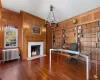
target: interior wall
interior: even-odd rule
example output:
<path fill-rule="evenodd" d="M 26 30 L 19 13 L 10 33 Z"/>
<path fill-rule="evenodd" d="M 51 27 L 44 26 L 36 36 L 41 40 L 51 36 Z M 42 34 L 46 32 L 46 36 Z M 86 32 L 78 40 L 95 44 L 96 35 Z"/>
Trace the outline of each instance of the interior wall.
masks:
<path fill-rule="evenodd" d="M 2 49 L 4 49 L 4 27 L 5 25 L 9 25 L 16 26 L 18 29 L 18 48 L 20 49 L 21 57 L 22 59 L 26 59 L 27 57 L 28 52 L 27 50 L 28 46 L 27 48 L 28 41 L 43 41 L 44 43 L 44 55 L 46 52 L 45 53 L 46 49 L 46 30 L 44 26 L 44 20 L 38 17 L 32 15 L 23 11 L 22 11 L 19 13 L 17 13 L 13 11 L 3 8 L 1 8 L 0 11 L 0 60 L 2 57 Z M 41 33 L 40 35 L 32 34 L 32 26 L 36 26 L 41 27 Z M 27 26 L 30 28 L 25 28 L 25 26 Z"/>
<path fill-rule="evenodd" d="M 49 50 L 52 49 L 53 38 L 52 33 L 52 28 L 48 27 L 46 29 L 46 54 L 49 55 Z"/>
<path fill-rule="evenodd" d="M 20 29 L 20 25 L 21 27 L 20 22 L 20 14 L 4 8 L 1 8 L 0 11 L 0 49 L 2 54 L 2 50 L 4 47 L 4 27 L 5 25 L 9 25 L 16 26 L 18 29 L 19 30 L 18 35 L 19 35 L 21 30 Z M 21 36 L 18 36 L 18 47 L 20 48 L 21 47 L 20 42 L 21 44 L 20 40 L 21 42 Z M 1 55 L 0 54 L 0 56 L 1 56 Z"/>
<path fill-rule="evenodd" d="M 25 59 L 28 57 L 28 42 L 42 42 L 40 41 L 44 42 L 44 55 L 46 52 L 46 28 L 44 26 L 44 22 L 46 22 L 42 19 L 38 17 L 32 15 L 23 11 L 21 11 L 21 15 L 22 19 L 21 17 L 22 21 L 22 34 L 23 32 L 22 37 L 22 49 L 23 53 L 22 51 L 23 55 L 22 53 L 22 58 Z M 35 26 L 40 27 L 41 31 L 41 33 L 39 34 L 33 34 L 32 31 L 32 27 Z"/>
<path fill-rule="evenodd" d="M 18 32 L 18 36 L 20 33 L 20 29 L 21 25 L 19 24 L 21 24 L 20 19 L 20 14 L 7 9 L 3 8 L 2 8 L 1 12 L 2 16 L 2 40 L 1 38 L 2 41 L 1 48 L 4 48 L 4 27 L 5 25 L 9 25 L 16 26 L 17 27 L 19 31 Z M 21 41 L 20 43 L 21 39 L 19 35 L 18 38 L 18 44 L 20 48 L 20 45 Z"/>
<path fill-rule="evenodd" d="M 27 48 L 28 44 L 28 41 L 43 41 L 45 46 L 44 47 L 44 53 L 47 53 L 45 52 L 46 50 L 46 46 L 51 46 L 47 49 L 49 52 L 49 48 L 53 45 L 51 45 L 52 41 L 52 37 L 51 39 L 50 37 L 52 33 L 49 29 L 47 29 L 49 33 L 50 32 L 51 32 L 49 36 L 49 34 L 47 35 L 49 40 L 47 44 L 49 45 L 46 45 L 46 28 L 44 26 L 44 22 L 46 22 L 42 19 L 32 15 L 26 12 L 22 11 L 19 13 L 17 13 L 13 11 L 1 7 L 0 8 L 0 58 L 1 56 L 1 51 L 4 47 L 4 25 L 9 24 L 9 25 L 13 25 L 18 27 L 18 36 L 19 34 L 18 41 L 18 46 L 20 49 L 21 54 L 22 58 L 22 59 L 26 59 L 27 57 L 28 52 Z M 69 45 L 77 38 L 74 36 L 73 27 L 77 26 L 76 27 L 79 25 L 82 25 L 82 27 L 84 30 L 92 26 L 97 26 L 97 21 L 100 20 L 100 8 L 98 8 L 87 12 L 71 18 L 59 23 L 59 27 L 55 29 L 57 30 L 55 31 L 56 41 L 56 47 L 58 48 L 62 48 L 61 43 L 62 45 L 62 29 L 65 28 L 66 28 L 66 34 L 68 38 L 67 40 L 66 38 L 66 46 L 69 47 Z M 39 35 L 34 34 L 33 36 L 32 31 L 32 26 L 37 26 L 41 27 L 41 34 Z M 73 24 L 72 21 L 75 19 L 77 19 L 77 24 Z M 85 40 L 85 38 L 80 40 L 83 40 L 81 41 Z M 82 42 L 85 43 L 82 45 L 86 44 L 86 42 Z M 93 60 L 95 58 L 93 58 L 94 56 L 92 55 Z M 27 25 L 27 29 L 26 27 Z"/>
<path fill-rule="evenodd" d="M 2 8 L 1 0 L 0 1 L 0 8 Z"/>
<path fill-rule="evenodd" d="M 73 30 L 74 27 L 76 27 L 80 25 L 82 26 L 83 31 L 87 31 L 88 32 L 90 30 L 90 32 L 97 32 L 97 28 L 98 28 L 98 22 L 96 22 L 100 20 L 100 8 L 96 8 L 97 9 L 92 10 L 82 14 L 76 16 L 66 20 L 59 23 L 59 27 L 58 28 L 56 28 L 56 30 L 55 30 L 55 37 L 56 37 L 56 46 L 57 48 L 62 48 L 62 29 L 65 29 L 66 30 L 66 36 L 68 37 L 66 38 L 66 47 L 69 47 L 72 42 L 77 42 L 77 41 L 75 41 L 77 39 L 76 37 L 78 36 L 74 36 L 74 31 Z M 85 44 L 85 46 L 88 46 L 86 48 L 88 48 L 90 50 L 91 47 L 91 50 L 94 50 L 95 49 L 95 52 L 96 52 L 96 45 L 95 45 L 96 44 L 96 40 L 95 43 L 92 41 L 92 43 L 90 43 L 90 44 L 94 44 L 91 46 L 91 45 L 89 45 L 89 43 L 90 41 L 89 41 L 89 35 L 87 34 L 88 35 L 87 37 L 83 37 L 81 38 L 81 41 L 84 40 L 83 42 L 81 42 L 83 46 L 83 43 Z M 92 53 L 92 59 L 95 59 L 95 53 Z M 75 19 L 77 20 L 77 23 L 76 24 L 73 24 L 73 21 Z M 92 37 L 91 40 L 95 40 Z M 94 37 L 96 39 L 96 36 Z M 100 56 L 99 56 L 99 59 L 100 59 Z M 86 35 L 85 33 L 84 35 Z M 85 40 L 87 40 L 85 41 Z M 83 47 L 81 46 L 81 47 Z M 86 29 L 87 29 L 87 30 Z M 84 38 L 84 39 L 83 38 Z"/>

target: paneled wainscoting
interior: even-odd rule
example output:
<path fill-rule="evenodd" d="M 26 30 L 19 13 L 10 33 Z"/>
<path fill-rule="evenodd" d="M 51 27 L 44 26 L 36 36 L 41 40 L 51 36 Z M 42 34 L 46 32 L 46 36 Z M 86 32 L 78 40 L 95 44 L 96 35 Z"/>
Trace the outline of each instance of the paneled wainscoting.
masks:
<path fill-rule="evenodd" d="M 76 61 L 78 60 L 72 60 L 69 62 L 68 63 L 67 57 L 58 55 L 56 54 L 52 54 L 52 61 L 50 65 L 49 58 L 48 56 L 47 56 L 40 58 L 29 61 L 26 60 L 22 61 L 15 61 L 7 62 L 4 64 L 0 64 L 0 78 L 2 78 L 2 80 L 86 80 L 85 71 L 85 62 L 81 61 L 82 60 Z M 96 65 L 92 64 L 92 67 L 90 71 L 90 80 L 95 80 L 93 76 L 95 73 L 95 66 Z M 100 75 L 100 65 L 98 65 L 98 75 Z"/>

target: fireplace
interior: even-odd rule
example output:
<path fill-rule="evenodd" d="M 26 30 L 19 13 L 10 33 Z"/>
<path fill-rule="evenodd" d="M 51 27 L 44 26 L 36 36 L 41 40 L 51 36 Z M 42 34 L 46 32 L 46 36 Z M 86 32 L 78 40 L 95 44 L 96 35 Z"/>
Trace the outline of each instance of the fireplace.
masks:
<path fill-rule="evenodd" d="M 40 55 L 40 45 L 32 45 L 31 48 L 31 57 L 35 56 Z"/>
<path fill-rule="evenodd" d="M 42 56 L 43 54 L 43 42 L 28 42 L 28 58 L 39 56 Z"/>

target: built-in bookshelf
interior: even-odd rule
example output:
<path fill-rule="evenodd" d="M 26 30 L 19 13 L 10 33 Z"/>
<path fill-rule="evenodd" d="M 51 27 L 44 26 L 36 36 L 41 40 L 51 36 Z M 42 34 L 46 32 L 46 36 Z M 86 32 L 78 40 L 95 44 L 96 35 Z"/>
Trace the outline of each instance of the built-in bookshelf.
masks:
<path fill-rule="evenodd" d="M 72 26 L 71 28 L 67 28 L 67 26 L 68 25 L 64 24 L 63 25 L 59 27 L 54 29 L 53 32 L 53 47 L 56 48 L 63 48 L 64 49 L 69 48 L 70 43 L 75 42 L 76 36 L 74 33 L 76 32 L 73 32 Z"/>
<path fill-rule="evenodd" d="M 87 51 L 91 52 L 92 60 L 95 60 L 96 56 L 96 54 L 100 52 L 99 47 L 98 49 L 97 44 L 99 44 L 97 40 L 98 24 L 98 22 L 93 22 L 95 23 L 91 23 L 82 25 L 83 31 L 82 33 L 83 37 L 81 37 L 81 50 L 83 51 Z M 98 59 L 100 59 L 99 57 Z"/>
<path fill-rule="evenodd" d="M 61 48 L 61 40 L 62 34 L 61 36 L 62 32 L 61 34 L 60 30 L 58 30 L 54 29 L 53 32 L 53 48 Z"/>
<path fill-rule="evenodd" d="M 92 59 L 95 60 L 96 56 L 95 55 L 96 53 L 100 53 L 100 51 L 99 47 L 97 51 L 97 45 L 98 43 L 100 47 L 100 42 L 97 42 L 97 38 L 98 26 L 98 21 L 95 22 L 89 23 L 87 24 L 79 25 L 71 27 L 67 27 L 67 25 L 63 24 L 63 25 L 55 29 L 54 33 L 54 37 L 55 41 L 54 40 L 55 44 L 55 48 L 63 48 L 68 49 L 71 43 L 76 42 L 80 45 L 78 45 L 80 51 L 84 51 L 89 52 L 87 51 L 91 52 Z M 81 26 L 81 32 L 78 32 L 78 27 Z"/>

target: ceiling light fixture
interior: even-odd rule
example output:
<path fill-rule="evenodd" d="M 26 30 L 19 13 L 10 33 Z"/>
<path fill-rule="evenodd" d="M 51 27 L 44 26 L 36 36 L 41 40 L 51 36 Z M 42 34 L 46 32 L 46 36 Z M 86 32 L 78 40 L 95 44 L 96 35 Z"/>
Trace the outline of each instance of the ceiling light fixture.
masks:
<path fill-rule="evenodd" d="M 46 27 L 50 27 L 54 28 L 58 27 L 58 23 L 57 23 L 53 10 L 54 8 L 51 4 L 50 7 L 50 11 L 46 21 L 45 24 Z"/>

